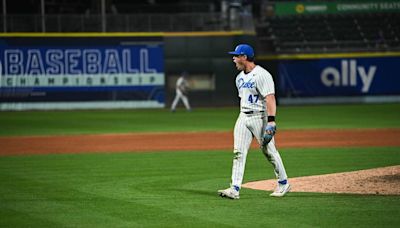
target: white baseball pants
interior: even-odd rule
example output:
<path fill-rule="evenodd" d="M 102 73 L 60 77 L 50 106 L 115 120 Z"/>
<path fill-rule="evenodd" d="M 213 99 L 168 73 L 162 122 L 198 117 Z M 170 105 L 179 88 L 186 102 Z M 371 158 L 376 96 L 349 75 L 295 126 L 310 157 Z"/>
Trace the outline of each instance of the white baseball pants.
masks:
<path fill-rule="evenodd" d="M 253 137 L 255 137 L 257 140 L 263 153 L 266 157 L 269 162 L 273 165 L 275 174 L 279 181 L 287 180 L 287 175 L 280 155 L 278 151 L 275 146 L 274 138 L 268 143 L 266 150 L 261 147 L 265 127 L 267 123 L 267 120 L 264 113 L 257 112 L 259 113 L 251 114 L 240 113 L 235 125 L 234 130 L 234 154 L 232 170 L 232 175 L 231 186 L 236 186 L 240 188 L 242 184 L 245 169 L 246 159 Z"/>
<path fill-rule="evenodd" d="M 177 89 L 176 91 L 176 95 L 173 101 L 171 108 L 171 110 L 175 110 L 178 103 L 180 99 L 181 99 L 187 110 L 190 110 L 191 108 L 189 102 L 188 97 L 181 92 L 181 91 Z"/>

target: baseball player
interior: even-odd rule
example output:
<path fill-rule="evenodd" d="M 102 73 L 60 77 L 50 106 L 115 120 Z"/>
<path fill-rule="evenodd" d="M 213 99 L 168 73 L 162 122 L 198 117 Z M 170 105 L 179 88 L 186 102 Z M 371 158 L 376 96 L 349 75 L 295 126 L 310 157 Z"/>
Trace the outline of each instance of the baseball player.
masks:
<path fill-rule="evenodd" d="M 187 96 L 189 85 L 187 80 L 186 79 L 188 73 L 187 72 L 183 72 L 176 82 L 176 95 L 174 99 L 171 107 L 171 111 L 174 112 L 175 112 L 177 104 L 178 104 L 179 100 L 183 100 L 182 101 L 188 111 L 191 111 L 191 106 L 190 108 L 189 100 Z"/>
<path fill-rule="evenodd" d="M 288 183 L 287 176 L 281 157 L 275 146 L 274 136 L 276 129 L 275 117 L 276 115 L 276 105 L 274 83 L 273 79 L 270 73 L 260 66 L 254 63 L 254 52 L 252 47 L 246 44 L 240 44 L 229 54 L 233 55 L 233 61 L 240 72 L 236 78 L 236 84 L 240 101 L 240 112 L 234 128 L 234 153 L 232 170 L 231 185 L 229 188 L 217 191 L 220 196 L 235 199 L 239 199 L 239 193 L 242 183 L 244 173 L 247 154 L 253 138 L 256 138 L 263 153 L 269 162 L 273 165 L 275 174 L 278 180 L 277 187 L 270 196 L 281 197 L 290 191 L 290 184 Z"/>

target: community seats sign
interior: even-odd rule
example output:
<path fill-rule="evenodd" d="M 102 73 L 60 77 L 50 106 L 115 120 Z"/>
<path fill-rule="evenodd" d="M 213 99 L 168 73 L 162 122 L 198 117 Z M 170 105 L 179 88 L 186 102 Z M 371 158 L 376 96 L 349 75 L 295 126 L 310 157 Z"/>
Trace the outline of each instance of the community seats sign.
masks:
<path fill-rule="evenodd" d="M 95 108 L 154 107 L 164 107 L 164 89 L 165 79 L 164 70 L 163 47 L 162 42 L 131 41 L 120 38 L 47 38 L 39 41 L 33 38 L 3 38 L 0 44 L 0 99 L 3 109 L 10 109 L 12 103 L 22 103 L 29 107 L 46 103 L 46 107 L 52 104 L 54 108 L 59 108 L 60 102 L 67 102 L 78 107 L 74 102 L 82 102 L 82 108 L 90 108 L 90 102 L 96 102 Z M 124 105 L 121 107 L 115 107 L 116 104 Z"/>
<path fill-rule="evenodd" d="M 275 3 L 275 13 L 280 16 L 289 15 L 314 14 L 324 14 L 347 13 L 354 13 L 361 12 L 365 13 L 372 12 L 400 12 L 400 2 L 397 0 L 370 1 L 361 1 L 347 1 L 325 2 L 303 2 L 305 1 Z"/>

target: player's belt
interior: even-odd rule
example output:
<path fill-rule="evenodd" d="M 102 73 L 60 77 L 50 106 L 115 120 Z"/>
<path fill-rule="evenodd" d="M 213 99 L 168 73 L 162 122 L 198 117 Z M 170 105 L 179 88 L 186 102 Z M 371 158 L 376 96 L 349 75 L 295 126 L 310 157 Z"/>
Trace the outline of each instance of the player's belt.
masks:
<path fill-rule="evenodd" d="M 247 111 L 242 113 L 247 114 L 251 114 L 258 113 L 262 113 L 265 111 Z"/>

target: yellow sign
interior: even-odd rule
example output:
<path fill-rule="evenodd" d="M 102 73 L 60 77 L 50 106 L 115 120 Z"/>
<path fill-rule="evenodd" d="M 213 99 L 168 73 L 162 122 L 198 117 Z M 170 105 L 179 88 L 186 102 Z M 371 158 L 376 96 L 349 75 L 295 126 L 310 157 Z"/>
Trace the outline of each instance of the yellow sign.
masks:
<path fill-rule="evenodd" d="M 300 14 L 304 12 L 305 8 L 303 4 L 299 4 L 297 5 L 296 6 L 296 12 Z"/>

